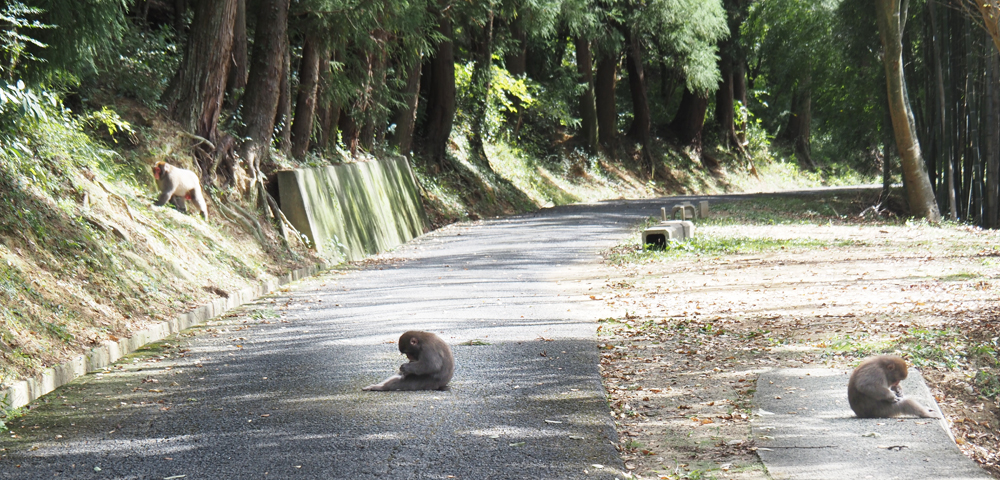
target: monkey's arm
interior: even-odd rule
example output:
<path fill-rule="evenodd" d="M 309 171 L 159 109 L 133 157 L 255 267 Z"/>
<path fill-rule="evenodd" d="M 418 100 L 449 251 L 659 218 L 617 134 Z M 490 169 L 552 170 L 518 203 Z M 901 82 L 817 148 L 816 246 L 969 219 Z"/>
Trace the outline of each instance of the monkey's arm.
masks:
<path fill-rule="evenodd" d="M 400 372 L 407 375 L 422 375 L 435 374 L 441 371 L 443 366 L 443 359 L 440 355 L 427 353 L 421 357 L 418 361 L 405 363 L 400 366 Z"/>
<path fill-rule="evenodd" d="M 860 382 L 857 385 L 859 392 L 874 400 L 888 402 L 892 403 L 898 400 L 897 393 L 887 386 L 887 382 L 880 380 L 882 381 Z"/>
<path fill-rule="evenodd" d="M 903 391 L 901 385 L 897 383 L 896 385 L 890 386 L 890 390 L 895 394 L 897 398 L 899 398 L 903 397 Z"/>

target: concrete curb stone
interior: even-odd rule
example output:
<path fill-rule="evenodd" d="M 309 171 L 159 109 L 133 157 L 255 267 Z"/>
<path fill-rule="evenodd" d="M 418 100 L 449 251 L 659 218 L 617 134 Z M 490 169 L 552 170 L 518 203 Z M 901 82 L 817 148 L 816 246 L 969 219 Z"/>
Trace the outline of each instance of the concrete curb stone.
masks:
<path fill-rule="evenodd" d="M 771 370 L 760 375 L 754 397 L 755 413 L 759 415 L 751 425 L 757 452 L 771 477 L 777 479 L 855 480 L 868 478 L 887 479 L 942 479 L 959 480 L 988 479 L 993 478 L 960 451 L 944 419 L 914 418 L 910 417 L 863 419 L 855 416 L 847 401 L 847 384 L 850 372 L 841 370 L 800 368 Z M 940 410 L 918 370 L 911 368 L 908 377 L 901 384 L 905 394 L 940 414 Z"/>
<path fill-rule="evenodd" d="M 0 391 L 0 407 L 9 408 L 19 408 L 58 388 L 85 374 L 102 369 L 145 345 L 159 340 L 193 326 L 201 324 L 232 309 L 254 300 L 273 291 L 278 287 L 294 281 L 314 275 L 327 268 L 326 264 L 321 263 L 295 270 L 285 275 L 231 293 L 228 298 L 220 298 L 182 314 L 173 319 L 151 325 L 137 332 L 130 337 L 116 341 L 108 340 L 84 354 L 45 370 L 39 375 L 17 381 Z"/>

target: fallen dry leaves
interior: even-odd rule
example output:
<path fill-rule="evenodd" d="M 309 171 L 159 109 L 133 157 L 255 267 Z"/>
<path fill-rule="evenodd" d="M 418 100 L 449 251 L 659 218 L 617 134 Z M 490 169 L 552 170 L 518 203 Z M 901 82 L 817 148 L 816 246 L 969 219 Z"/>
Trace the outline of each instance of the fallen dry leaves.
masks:
<path fill-rule="evenodd" d="M 972 380 L 984 366 L 966 346 L 998 344 L 996 295 L 1000 286 L 1000 262 L 996 258 L 997 233 L 955 226 L 824 223 L 815 224 L 699 226 L 697 235 L 819 240 L 821 247 L 777 248 L 756 253 L 709 256 L 683 255 L 672 259 L 608 264 L 605 291 L 599 295 L 617 314 L 599 324 L 602 374 L 620 436 L 620 448 L 628 470 L 639 478 L 700 478 L 699 474 L 738 479 L 767 478 L 750 438 L 751 402 L 758 373 L 768 368 L 805 366 L 849 369 L 859 359 L 876 352 L 895 351 L 917 362 L 948 419 L 961 449 L 1000 479 L 1000 420 L 996 392 L 983 391 L 986 385 Z"/>

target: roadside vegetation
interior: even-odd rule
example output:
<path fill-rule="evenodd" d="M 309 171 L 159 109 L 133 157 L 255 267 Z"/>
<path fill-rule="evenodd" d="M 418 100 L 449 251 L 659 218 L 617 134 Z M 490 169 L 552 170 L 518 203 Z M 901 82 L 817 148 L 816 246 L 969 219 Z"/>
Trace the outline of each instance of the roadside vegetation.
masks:
<path fill-rule="evenodd" d="M 802 228 L 844 227 L 858 214 L 870 225 L 916 230 L 933 228 L 909 217 L 933 219 L 934 205 L 953 222 L 938 228 L 996 227 L 999 144 L 996 69 L 989 19 L 998 19 L 996 1 L 947 10 L 935 2 L 917 2 L 903 15 L 911 29 L 890 32 L 877 21 L 892 13 L 865 0 L 795 1 L 590 1 L 203 0 L 199 2 L 150 0 L 16 0 L 0 5 L 0 387 L 31 376 L 104 342 L 129 337 L 138 329 L 291 269 L 326 261 L 281 222 L 274 196 L 276 171 L 406 156 L 415 170 L 432 227 L 576 202 L 678 194 L 773 191 L 800 187 L 884 183 L 885 195 L 848 206 L 836 202 L 717 207 L 718 215 L 695 242 L 647 257 L 636 245 L 624 245 L 611 254 L 619 268 L 773 253 L 879 247 L 875 240 L 782 235 L 772 230 L 712 233 L 734 225 L 786 227 L 790 213 Z M 160 160 L 198 172 L 208 194 L 210 221 L 151 205 L 157 191 L 149 168 Z M 885 48 L 899 41 L 913 92 L 886 91 Z M 913 188 L 889 196 L 889 187 L 922 164 L 933 191 L 915 198 Z M 926 159 L 898 158 L 895 139 L 915 136 L 926 145 Z M 991 281 L 972 267 L 942 276 L 946 286 Z M 953 337 L 930 337 L 906 348 L 931 353 Z M 976 372 L 971 388 L 995 392 L 996 378 Z M 757 326 L 740 337 L 767 345 L 773 338 Z M 23 411 L 9 409 L 0 397 L 0 426 Z M 715 325 L 683 324 L 685 332 L 718 331 Z M 955 355 L 926 355 L 951 368 Z M 889 99 L 914 97 L 914 108 L 889 103 Z M 899 118 L 921 119 L 905 132 Z M 984 345 L 963 345 L 967 352 L 986 352 Z"/>
<path fill-rule="evenodd" d="M 640 478 L 768 478 L 755 454 L 749 423 L 754 417 L 752 402 L 757 374 L 769 368 L 800 367 L 851 369 L 868 356 L 887 353 L 900 355 L 920 370 L 947 419 L 960 449 L 994 475 L 1000 475 L 998 360 L 999 312 L 995 300 L 1000 289 L 1000 250 L 995 232 L 957 224 L 933 225 L 894 215 L 870 215 L 878 193 L 774 197 L 712 204 L 710 218 L 696 220 L 695 239 L 663 249 L 642 248 L 637 235 L 605 253 L 610 272 L 604 300 L 620 314 L 604 320 L 598 330 L 603 349 L 602 370 L 621 438 L 620 446 L 628 468 Z"/>

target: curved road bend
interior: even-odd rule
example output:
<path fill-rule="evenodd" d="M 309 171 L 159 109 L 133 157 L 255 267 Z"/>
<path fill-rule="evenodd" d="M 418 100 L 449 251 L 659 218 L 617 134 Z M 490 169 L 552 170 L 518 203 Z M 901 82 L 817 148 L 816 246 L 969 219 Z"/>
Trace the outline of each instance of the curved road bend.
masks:
<path fill-rule="evenodd" d="M 107 374 L 87 376 L 51 394 L 0 439 L 0 479 L 81 478 L 149 479 L 298 478 L 384 478 L 529 479 L 620 478 L 623 465 L 613 445 L 618 441 L 599 376 L 595 331 L 601 303 L 589 299 L 604 283 L 592 267 L 601 259 L 597 253 L 629 233 L 631 227 L 673 199 L 566 206 L 514 217 L 446 227 L 417 239 L 385 257 L 400 259 L 360 271 L 332 272 L 298 282 L 286 291 L 261 299 L 238 316 L 210 322 L 208 333 L 182 337 L 170 358 L 135 363 Z M 449 392 L 362 392 L 360 388 L 389 376 L 404 360 L 393 342 L 408 329 L 432 330 L 452 346 L 457 368 Z"/>
<path fill-rule="evenodd" d="M 553 208 L 526 215 L 448 227 L 419 238 L 388 256 L 402 260 L 363 270 L 320 275 L 262 299 L 237 316 L 215 321 L 201 334 L 182 336 L 164 356 L 151 355 L 100 375 L 89 375 L 47 396 L 0 438 L 0 479 L 82 478 L 107 479 L 341 478 L 530 479 L 619 478 L 624 465 L 614 448 L 617 438 L 599 376 L 594 320 L 609 315 L 588 297 L 604 284 L 596 268 L 600 251 L 624 237 L 637 222 L 678 201 L 704 196 L 638 201 L 618 201 Z M 407 329 L 433 330 L 452 346 L 457 365 L 450 392 L 362 392 L 360 388 L 390 375 L 405 358 L 396 351 L 395 338 Z"/>

